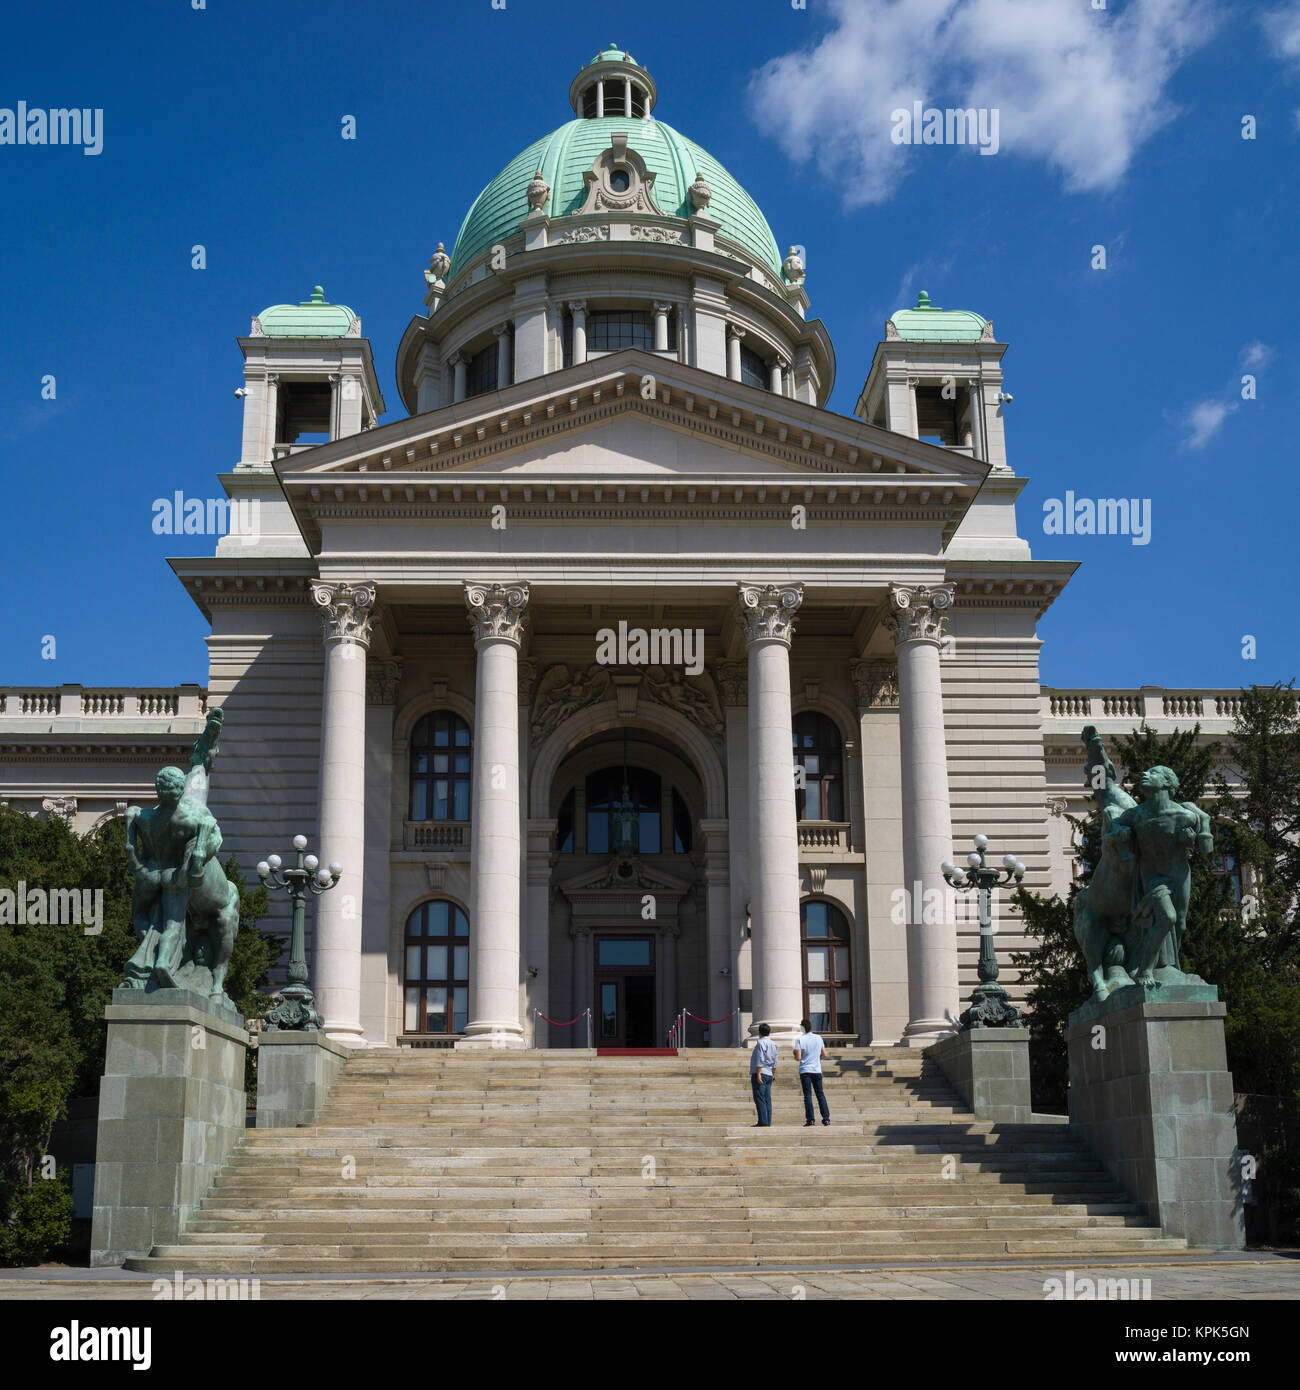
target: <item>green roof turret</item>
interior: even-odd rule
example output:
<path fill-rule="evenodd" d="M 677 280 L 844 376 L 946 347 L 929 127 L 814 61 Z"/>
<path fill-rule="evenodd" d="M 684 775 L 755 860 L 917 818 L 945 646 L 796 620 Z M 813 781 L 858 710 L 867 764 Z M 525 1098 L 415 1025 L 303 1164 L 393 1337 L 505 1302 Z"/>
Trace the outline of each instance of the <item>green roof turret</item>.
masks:
<path fill-rule="evenodd" d="M 310 299 L 296 304 L 280 304 L 269 306 L 257 316 L 264 336 L 278 338 L 312 338 L 326 339 L 357 335 L 352 326 L 357 317 L 347 305 L 332 304 L 326 300 L 322 286 L 313 287 Z"/>
<path fill-rule="evenodd" d="M 892 314 L 891 319 L 900 340 L 924 342 L 974 342 L 986 337 L 987 320 L 972 311 L 958 310 L 946 310 L 932 304 L 928 292 L 920 291 L 913 309 L 900 309 Z"/>

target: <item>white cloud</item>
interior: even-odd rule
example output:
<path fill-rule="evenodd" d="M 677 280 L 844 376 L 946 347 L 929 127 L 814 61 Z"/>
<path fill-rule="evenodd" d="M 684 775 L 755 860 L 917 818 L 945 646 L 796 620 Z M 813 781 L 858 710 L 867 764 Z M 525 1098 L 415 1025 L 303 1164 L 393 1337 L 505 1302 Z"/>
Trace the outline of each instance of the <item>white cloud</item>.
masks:
<path fill-rule="evenodd" d="M 1254 340 L 1244 346 L 1241 353 L 1241 360 L 1242 366 L 1248 369 L 1259 369 L 1267 367 L 1276 355 L 1275 349 L 1259 340 Z"/>
<path fill-rule="evenodd" d="M 1165 93 L 1170 79 L 1186 56 L 1209 39 L 1217 22 L 1207 0 L 1131 0 L 1120 10 L 1096 10 L 1081 0 L 828 0 L 835 27 L 816 44 L 771 60 L 751 78 L 750 99 L 753 118 L 797 162 L 813 157 L 822 176 L 841 183 L 847 206 L 886 201 L 923 152 L 891 141 L 891 112 L 920 101 L 927 107 L 989 108 L 998 110 L 1000 149 L 1044 162 L 1057 171 L 1070 191 L 1105 191 L 1118 186 L 1140 147 L 1176 113 Z"/>
<path fill-rule="evenodd" d="M 1300 0 L 1293 0 L 1288 4 L 1259 16 L 1259 21 L 1268 39 L 1274 56 L 1284 61 L 1300 65 Z"/>
<path fill-rule="evenodd" d="M 1199 449 L 1205 446 L 1220 430 L 1228 415 L 1236 409 L 1236 403 L 1210 399 L 1194 405 L 1184 419 L 1183 423 L 1189 434 L 1184 441 L 1184 448 Z"/>

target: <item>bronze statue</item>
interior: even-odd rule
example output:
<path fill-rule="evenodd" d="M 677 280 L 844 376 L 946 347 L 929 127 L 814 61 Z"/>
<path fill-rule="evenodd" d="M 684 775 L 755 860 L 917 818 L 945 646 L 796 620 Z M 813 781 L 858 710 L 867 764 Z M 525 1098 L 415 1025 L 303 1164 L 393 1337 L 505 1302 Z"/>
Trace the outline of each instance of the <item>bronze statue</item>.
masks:
<path fill-rule="evenodd" d="M 1091 788 L 1102 819 L 1101 857 L 1074 904 L 1074 933 L 1086 960 L 1095 998 L 1102 1001 L 1117 989 L 1137 985 L 1150 992 L 1166 984 L 1203 984 L 1199 977 L 1186 975 L 1180 968 L 1180 948 L 1186 925 L 1191 879 L 1190 852 L 1213 852 L 1209 815 L 1191 802 L 1174 801 L 1179 782 L 1171 769 L 1160 765 L 1147 770 L 1140 781 L 1147 797 L 1139 804 L 1118 785 L 1113 764 L 1106 754 L 1095 726 L 1086 726 L 1082 735 L 1088 753 L 1084 783 Z"/>
<path fill-rule="evenodd" d="M 155 779 L 157 805 L 148 810 L 130 806 L 126 815 L 126 853 L 134 878 L 132 917 L 141 944 L 127 965 L 123 985 L 132 988 L 184 988 L 230 1004 L 223 987 L 239 921 L 239 890 L 227 878 L 217 857 L 222 842 L 221 829 L 206 804 L 209 778 L 222 722 L 221 710 L 213 710 L 194 748 L 189 775 L 177 767 L 163 767 Z"/>

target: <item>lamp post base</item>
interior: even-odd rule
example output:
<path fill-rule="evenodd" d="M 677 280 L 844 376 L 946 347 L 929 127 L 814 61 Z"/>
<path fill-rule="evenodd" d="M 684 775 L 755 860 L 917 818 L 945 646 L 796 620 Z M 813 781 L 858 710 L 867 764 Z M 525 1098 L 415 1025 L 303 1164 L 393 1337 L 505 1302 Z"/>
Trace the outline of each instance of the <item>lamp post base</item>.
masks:
<path fill-rule="evenodd" d="M 313 993 L 307 985 L 290 984 L 281 991 L 278 1002 L 264 1016 L 264 1028 L 268 1031 L 290 1031 L 323 1032 L 323 1019 L 316 1007 Z"/>

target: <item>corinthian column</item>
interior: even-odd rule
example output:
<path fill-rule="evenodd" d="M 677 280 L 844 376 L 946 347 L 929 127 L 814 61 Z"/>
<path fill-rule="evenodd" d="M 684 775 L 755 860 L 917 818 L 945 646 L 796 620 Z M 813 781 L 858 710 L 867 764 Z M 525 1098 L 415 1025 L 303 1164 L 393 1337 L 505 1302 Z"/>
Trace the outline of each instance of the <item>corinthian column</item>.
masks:
<path fill-rule="evenodd" d="M 940 913 L 925 910 L 928 904 L 949 902 L 940 865 L 952 855 L 952 838 L 939 650 L 952 593 L 952 586 L 892 586 L 887 619 L 898 654 L 904 884 L 911 905 L 907 926 L 909 1019 L 902 1042 L 922 1047 L 955 1031 L 954 1017 L 959 1004 L 956 928 L 946 908 Z"/>
<path fill-rule="evenodd" d="M 802 1012 L 802 978 L 797 827 L 793 763 L 789 653 L 795 615 L 802 602 L 803 585 L 739 585 L 740 614 L 748 646 L 748 723 L 753 1009 L 752 1034 L 766 1021 L 778 1042 L 794 1039 Z"/>
<path fill-rule="evenodd" d="M 342 862 L 346 876 L 340 890 L 317 899 L 314 953 L 314 988 L 326 1035 L 347 1044 L 365 1045 L 360 1016 L 365 819 L 366 660 L 375 600 L 374 584 L 313 582 L 312 599 L 322 616 L 325 651 L 320 754 L 318 852 L 323 860 Z"/>
<path fill-rule="evenodd" d="M 467 1027 L 456 1047 L 523 1048 L 524 1034 L 519 1017 L 520 979 L 520 729 L 518 709 L 518 656 L 524 631 L 528 584 L 465 584 L 465 596 L 477 654 L 472 800 L 469 995 Z"/>

